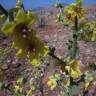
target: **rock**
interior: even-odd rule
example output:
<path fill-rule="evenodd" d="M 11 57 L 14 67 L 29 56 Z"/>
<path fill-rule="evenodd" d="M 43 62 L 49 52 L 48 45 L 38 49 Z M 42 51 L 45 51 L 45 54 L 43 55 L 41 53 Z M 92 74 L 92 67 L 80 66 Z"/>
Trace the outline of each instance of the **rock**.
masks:
<path fill-rule="evenodd" d="M 21 63 L 14 63 L 13 61 L 12 65 L 13 63 L 13 68 L 17 68 L 21 66 Z"/>
<path fill-rule="evenodd" d="M 7 60 L 7 63 L 11 63 L 11 60 Z"/>
<path fill-rule="evenodd" d="M 2 45 L 4 47 L 6 47 L 7 46 L 7 42 L 3 42 Z"/>
<path fill-rule="evenodd" d="M 62 29 L 58 29 L 57 32 L 62 32 Z"/>
<path fill-rule="evenodd" d="M 50 39 L 48 35 L 45 35 L 44 40 L 47 44 L 48 43 Z"/>
<path fill-rule="evenodd" d="M 8 88 L 10 87 L 11 83 L 7 81 L 3 82 L 5 83 L 5 87 Z"/>
<path fill-rule="evenodd" d="M 7 64 L 3 64 L 1 67 L 2 70 L 8 70 L 9 66 Z"/>

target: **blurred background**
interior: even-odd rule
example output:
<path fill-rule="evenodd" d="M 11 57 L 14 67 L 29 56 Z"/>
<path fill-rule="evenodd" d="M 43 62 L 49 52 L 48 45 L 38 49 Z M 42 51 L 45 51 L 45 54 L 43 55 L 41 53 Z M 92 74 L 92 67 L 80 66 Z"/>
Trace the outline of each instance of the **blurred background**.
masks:
<path fill-rule="evenodd" d="M 32 9 L 41 7 L 45 7 L 50 5 L 54 5 L 56 2 L 56 0 L 23 0 L 23 3 L 27 11 L 27 9 Z M 0 0 L 0 4 L 2 4 L 5 8 L 9 9 L 15 7 L 16 3 L 17 0 Z M 96 0 L 83 0 L 83 4 L 84 6 L 89 5 L 96 4 Z M 65 4 L 68 4 L 73 3 L 77 0 L 58 0 L 61 2 Z"/>

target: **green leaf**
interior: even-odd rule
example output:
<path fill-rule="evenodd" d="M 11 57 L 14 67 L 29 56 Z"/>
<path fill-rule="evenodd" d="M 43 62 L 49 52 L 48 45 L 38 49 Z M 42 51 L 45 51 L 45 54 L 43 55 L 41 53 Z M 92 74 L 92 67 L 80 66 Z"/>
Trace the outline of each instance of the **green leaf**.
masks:
<path fill-rule="evenodd" d="M 96 28 L 95 28 L 92 35 L 92 41 L 96 41 Z"/>
<path fill-rule="evenodd" d="M 28 18 L 33 19 L 31 18 L 35 18 L 35 16 L 34 12 L 27 11 L 29 12 L 27 14 Z"/>
<path fill-rule="evenodd" d="M 74 85 L 74 86 L 69 87 L 69 91 L 72 96 L 73 96 L 79 93 L 80 89 L 80 86 L 78 86 Z"/>
<path fill-rule="evenodd" d="M 30 89 L 27 93 L 28 96 L 32 96 L 33 94 L 33 90 Z"/>
<path fill-rule="evenodd" d="M 34 13 L 35 12 L 32 12 L 28 11 L 27 15 L 27 19 L 28 18 L 30 22 L 29 21 L 29 25 L 35 24 L 37 20 L 36 21 L 36 17 Z"/>
<path fill-rule="evenodd" d="M 26 19 L 26 15 L 23 10 L 19 10 L 17 14 L 16 19 L 17 24 L 25 21 Z"/>
<path fill-rule="evenodd" d="M 27 51 L 23 49 L 19 49 L 19 50 L 16 55 L 20 58 L 22 58 L 26 56 L 27 55 Z"/>
<path fill-rule="evenodd" d="M 41 62 L 40 61 L 38 58 L 30 58 L 30 63 L 35 67 L 40 67 Z"/>
<path fill-rule="evenodd" d="M 63 8 L 65 6 L 61 3 L 57 3 L 55 6 L 57 7 L 55 8 Z"/>
<path fill-rule="evenodd" d="M 60 80 L 60 74 L 56 73 L 54 75 L 54 79 L 56 80 Z"/>
<path fill-rule="evenodd" d="M 20 8 L 13 8 L 9 10 L 9 21 L 14 21 L 15 16 L 14 15 L 14 14 L 18 14 L 17 13 L 19 9 Z"/>
<path fill-rule="evenodd" d="M 16 8 L 21 8 L 22 2 L 22 0 L 18 0 L 16 6 Z"/>
<path fill-rule="evenodd" d="M 3 14 L 3 15 L 0 16 L 0 18 L 4 23 L 7 19 L 7 16 Z"/>
<path fill-rule="evenodd" d="M 15 23 L 12 22 L 4 24 L 2 28 L 2 32 L 7 36 L 11 35 L 13 33 L 14 29 L 14 24 Z"/>
<path fill-rule="evenodd" d="M 77 3 L 78 5 L 82 5 L 83 1 L 84 0 L 77 0 Z"/>
<path fill-rule="evenodd" d="M 5 87 L 5 86 L 1 81 L 0 83 L 0 91 L 3 91 Z"/>

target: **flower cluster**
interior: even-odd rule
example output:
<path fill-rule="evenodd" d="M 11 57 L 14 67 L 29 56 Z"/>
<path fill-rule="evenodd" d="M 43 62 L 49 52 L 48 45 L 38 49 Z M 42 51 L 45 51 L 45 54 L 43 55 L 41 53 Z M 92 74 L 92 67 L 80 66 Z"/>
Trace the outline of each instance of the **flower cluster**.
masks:
<path fill-rule="evenodd" d="M 14 22 L 9 22 L 4 24 L 2 28 L 2 30 L 5 34 L 5 35 L 9 36 L 9 35 L 13 36 L 13 46 L 18 49 L 17 56 L 21 58 L 22 57 L 28 56 L 29 60 L 30 60 L 31 64 L 35 65 L 37 68 L 40 64 L 40 61 L 41 57 L 42 55 L 42 57 L 47 55 L 48 51 L 48 46 L 46 46 L 42 40 L 37 36 L 36 31 L 32 28 L 32 24 L 33 26 L 36 22 L 36 17 L 34 13 L 33 12 L 29 12 L 29 10 L 27 14 L 26 15 L 22 9 L 20 9 L 17 14 Z"/>
<path fill-rule="evenodd" d="M 23 80 L 25 80 L 23 78 L 19 78 L 16 82 L 16 85 L 14 87 L 14 91 L 15 95 L 19 94 L 17 95 L 20 96 L 22 94 L 23 90 L 23 82 L 24 84 Z"/>
<path fill-rule="evenodd" d="M 73 60 L 69 63 L 71 64 L 68 64 L 65 68 L 70 74 L 72 78 L 76 79 L 76 78 L 80 77 L 82 73 L 81 74 L 80 67 L 80 61 L 78 60 Z"/>
<path fill-rule="evenodd" d="M 77 16 L 79 20 L 80 18 L 82 20 L 83 19 L 85 15 L 85 11 L 82 6 L 82 0 L 78 0 L 77 3 L 74 3 L 66 7 L 65 6 L 64 12 L 66 13 L 66 17 L 64 18 L 68 21 L 73 21 L 75 16 Z"/>
<path fill-rule="evenodd" d="M 52 75 L 49 77 L 48 83 L 47 81 L 48 88 L 49 86 L 51 90 L 54 90 L 57 86 L 57 84 L 58 86 L 57 81 L 60 80 L 60 74 L 56 73 Z"/>

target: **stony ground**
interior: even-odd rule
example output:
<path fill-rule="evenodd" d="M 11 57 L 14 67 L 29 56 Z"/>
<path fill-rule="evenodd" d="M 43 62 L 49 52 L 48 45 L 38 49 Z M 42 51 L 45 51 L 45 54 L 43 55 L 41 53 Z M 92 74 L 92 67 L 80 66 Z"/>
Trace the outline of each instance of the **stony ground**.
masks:
<path fill-rule="evenodd" d="M 11 85 L 15 82 L 15 80 L 21 76 L 23 76 L 25 74 L 29 75 L 28 79 L 32 77 L 29 77 L 31 76 L 30 74 L 32 73 L 34 68 L 29 64 L 28 65 L 27 59 L 20 60 L 19 61 L 15 55 L 16 51 L 15 49 L 11 48 L 11 38 L 9 37 L 10 38 L 5 38 L 1 40 L 0 41 L 0 48 L 10 49 L 10 51 L 4 59 L 3 62 L 4 64 L 2 65 L 0 70 L 3 70 L 2 74 L 0 73 L 0 78 L 6 83 L 6 87 L 7 85 L 10 89 Z M 55 21 L 55 17 L 52 15 L 47 18 L 49 22 L 48 21 L 48 25 L 43 28 L 38 28 L 37 31 L 40 36 L 48 45 L 53 46 L 56 48 L 55 54 L 58 55 L 60 55 L 64 57 L 68 56 L 68 52 L 67 47 L 68 39 L 72 37 L 71 36 L 70 34 L 72 33 L 71 27 L 67 28 L 67 27 L 62 26 L 62 24 L 56 24 Z M 96 62 L 96 43 L 91 42 L 79 41 L 78 42 L 79 52 L 80 52 L 78 57 L 81 61 L 82 63 L 82 67 L 87 67 L 85 66 L 92 62 Z M 50 62 L 50 67 L 45 71 L 48 72 L 44 74 L 47 75 L 52 74 L 55 69 L 51 69 L 55 66 L 51 65 L 52 62 L 52 64 L 55 63 L 51 60 L 54 60 L 50 57 L 49 59 L 51 63 Z M 53 92 L 49 90 L 48 89 L 47 86 L 44 87 L 47 88 L 45 91 L 46 95 L 45 96 L 58 96 L 60 95 L 55 95 L 61 90 L 53 91 Z M 9 94 L 10 94 L 10 90 L 9 92 L 8 89 L 6 94 L 6 91 L 2 93 L 0 93 L 0 96 L 12 96 L 7 94 Z M 41 96 L 37 94 L 38 95 L 33 95 L 36 96 Z M 2 76 L 4 77 L 1 78 L 1 76 Z M 38 93 L 38 89 L 37 92 L 35 93 Z"/>

